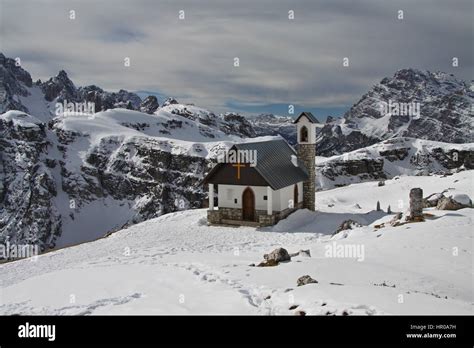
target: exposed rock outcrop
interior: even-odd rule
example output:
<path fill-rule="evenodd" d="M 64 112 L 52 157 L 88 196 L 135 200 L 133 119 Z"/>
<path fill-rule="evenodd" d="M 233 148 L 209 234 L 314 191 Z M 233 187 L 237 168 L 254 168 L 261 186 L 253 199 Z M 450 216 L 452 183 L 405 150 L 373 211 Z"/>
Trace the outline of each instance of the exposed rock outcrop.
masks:
<path fill-rule="evenodd" d="M 455 196 L 451 196 L 447 197 L 443 196 L 438 200 L 436 207 L 439 210 L 457 210 L 465 208 L 471 208 L 472 206 L 472 200 L 466 195 L 453 195 Z"/>
<path fill-rule="evenodd" d="M 2 78 L 0 82 L 3 93 L 0 93 L 0 114 L 9 110 L 16 110 L 28 112 L 28 109 L 20 102 L 18 97 L 25 97 L 30 94 L 27 88 L 32 86 L 32 80 L 30 74 L 21 67 L 17 65 L 17 62 L 13 59 L 5 57 L 1 52 L 0 55 L 0 74 Z"/>
<path fill-rule="evenodd" d="M 282 262 L 290 261 L 292 259 L 291 258 L 287 250 L 283 248 L 277 248 L 270 253 L 268 254 L 264 254 L 264 261 L 259 264 L 258 263 L 258 267 L 264 267 L 275 266 Z"/>
<path fill-rule="evenodd" d="M 140 105 L 140 111 L 148 114 L 152 114 L 158 109 L 159 105 L 157 98 L 154 96 L 149 96 L 143 100 Z"/>
<path fill-rule="evenodd" d="M 333 234 L 334 235 L 342 231 L 347 230 L 348 230 L 363 226 L 360 223 L 354 220 L 350 219 L 343 221 L 337 229 Z"/>

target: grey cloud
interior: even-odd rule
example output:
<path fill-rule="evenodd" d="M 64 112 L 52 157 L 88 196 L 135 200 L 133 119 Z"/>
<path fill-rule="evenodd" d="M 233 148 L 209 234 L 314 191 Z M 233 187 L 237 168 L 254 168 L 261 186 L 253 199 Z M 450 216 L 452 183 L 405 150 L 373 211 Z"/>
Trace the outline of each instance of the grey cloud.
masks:
<path fill-rule="evenodd" d="M 429 0 L 412 1 L 346 0 L 324 1 L 130 1 L 126 0 L 78 1 L 51 1 L 2 0 L 2 51 L 9 56 L 20 56 L 26 69 L 36 78 L 47 78 L 63 68 L 70 73 L 77 85 L 96 84 L 108 89 L 159 90 L 166 94 L 181 97 L 186 101 L 223 111 L 229 101 L 256 105 L 291 102 L 310 107 L 350 106 L 373 84 L 401 68 L 411 67 L 449 72 L 468 80 L 472 79 L 473 53 L 472 2 L 468 0 L 443 1 Z M 460 58 L 460 66 L 454 69 L 450 63 L 453 56 Z M 350 68 L 342 68 L 342 57 L 350 57 Z M 129 69 L 123 66 L 123 57 L 130 57 L 132 65 Z M 76 10 L 77 20 L 68 20 L 69 9 Z M 399 21 L 396 17 L 398 9 L 404 10 L 405 20 Z M 295 10 L 296 20 L 288 21 L 288 10 Z M 233 68 L 233 57 L 240 57 L 241 67 Z M 186 20 L 178 21 L 178 12 L 185 9 Z"/>

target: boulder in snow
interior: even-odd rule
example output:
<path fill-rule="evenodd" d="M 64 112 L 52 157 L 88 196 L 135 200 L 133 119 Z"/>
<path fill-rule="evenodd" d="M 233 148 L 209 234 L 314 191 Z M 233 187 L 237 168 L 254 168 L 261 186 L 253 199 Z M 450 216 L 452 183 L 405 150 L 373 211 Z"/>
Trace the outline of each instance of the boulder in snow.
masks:
<path fill-rule="evenodd" d="M 265 254 L 264 257 L 265 261 L 275 260 L 277 263 L 291 260 L 291 258 L 287 250 L 283 248 L 278 248 L 269 253 L 270 254 Z"/>
<path fill-rule="evenodd" d="M 319 282 L 308 275 L 305 275 L 298 278 L 297 282 L 297 286 L 301 286 L 312 283 L 317 283 Z"/>
<path fill-rule="evenodd" d="M 276 266 L 280 263 L 276 261 L 273 259 L 269 259 L 271 260 L 266 260 L 258 264 L 257 267 L 271 267 Z"/>
<path fill-rule="evenodd" d="M 399 212 L 400 213 L 395 214 L 395 215 L 390 222 L 390 225 L 394 227 L 399 226 L 401 223 L 401 221 L 403 214 Z"/>
<path fill-rule="evenodd" d="M 443 192 L 441 193 L 435 193 L 425 198 L 423 198 L 423 206 L 424 208 L 435 207 L 437 206 L 438 202 L 440 199 L 445 197 L 443 193 L 445 193 Z"/>
<path fill-rule="evenodd" d="M 353 228 L 361 227 L 362 225 L 356 221 L 351 219 L 347 220 L 346 220 L 343 222 L 341 224 L 338 228 L 333 234 L 334 235 L 344 230 L 355 229 Z"/>
<path fill-rule="evenodd" d="M 469 207 L 472 207 L 472 202 L 469 196 L 464 194 L 456 194 L 456 195 L 448 197 L 444 197 L 444 195 L 437 203 L 436 208 L 439 210 L 456 210 Z"/>

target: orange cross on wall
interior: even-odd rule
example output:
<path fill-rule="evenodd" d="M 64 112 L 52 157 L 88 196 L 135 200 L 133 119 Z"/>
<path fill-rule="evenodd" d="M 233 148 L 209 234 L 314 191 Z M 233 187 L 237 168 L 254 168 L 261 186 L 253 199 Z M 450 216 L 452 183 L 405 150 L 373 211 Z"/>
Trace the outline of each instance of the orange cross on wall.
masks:
<path fill-rule="evenodd" d="M 240 180 L 240 168 L 242 167 L 246 167 L 246 165 L 245 164 L 237 163 L 238 164 L 233 164 L 232 166 L 237 168 L 237 179 Z"/>

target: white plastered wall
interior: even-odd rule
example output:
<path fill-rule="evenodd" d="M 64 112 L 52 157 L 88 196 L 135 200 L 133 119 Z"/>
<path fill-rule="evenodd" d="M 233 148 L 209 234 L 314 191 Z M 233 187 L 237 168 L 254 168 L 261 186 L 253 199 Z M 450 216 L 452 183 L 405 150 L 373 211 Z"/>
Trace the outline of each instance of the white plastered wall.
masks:
<path fill-rule="evenodd" d="M 228 208 L 242 208 L 242 195 L 244 190 L 249 186 L 239 185 L 228 185 L 218 184 L 218 206 Z M 272 211 L 281 211 L 289 207 L 289 201 L 293 199 L 294 189 L 294 185 L 289 186 L 278 190 L 272 190 Z M 260 210 L 267 210 L 267 200 L 264 200 L 264 196 L 267 196 L 267 186 L 250 186 L 253 191 L 255 196 L 255 209 Z M 303 197 L 303 187 L 302 182 L 298 183 L 299 203 L 301 202 Z"/>

